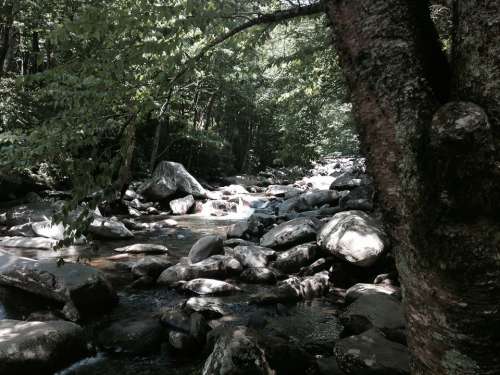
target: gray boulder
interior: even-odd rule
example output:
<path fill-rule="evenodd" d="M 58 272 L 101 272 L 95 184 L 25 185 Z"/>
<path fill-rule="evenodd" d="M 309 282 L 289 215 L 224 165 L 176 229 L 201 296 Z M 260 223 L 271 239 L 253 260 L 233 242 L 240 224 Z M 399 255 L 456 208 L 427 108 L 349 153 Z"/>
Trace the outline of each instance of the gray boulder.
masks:
<path fill-rule="evenodd" d="M 282 252 L 278 253 L 277 258 L 275 262 L 273 262 L 273 267 L 274 267 L 281 271 L 289 273 L 293 273 L 298 272 L 301 268 L 310 264 L 316 259 L 317 252 L 317 247 L 316 243 L 308 243 L 304 244 L 298 245 L 289 250 Z"/>
<path fill-rule="evenodd" d="M 223 240 L 220 236 L 214 235 L 208 235 L 210 236 L 205 236 L 199 239 L 191 248 L 188 256 L 192 263 L 196 263 L 201 261 L 213 255 L 219 255 L 224 253 Z"/>
<path fill-rule="evenodd" d="M 52 249 L 57 245 L 58 241 L 56 240 L 44 237 L 25 237 L 17 236 L 15 237 L 0 237 L 0 246 L 11 248 L 37 249 L 40 250 L 48 250 Z"/>
<path fill-rule="evenodd" d="M 21 225 L 26 223 L 42 221 L 51 220 L 55 213 L 57 212 L 61 205 L 60 203 L 56 203 L 45 201 L 37 202 L 27 203 L 23 205 L 14 207 L 7 210 L 6 215 L 6 224 L 9 226 Z"/>
<path fill-rule="evenodd" d="M 300 194 L 301 190 L 297 188 L 290 185 L 269 185 L 265 191 L 266 195 L 270 195 L 274 196 L 283 197 L 287 194 L 291 195 L 296 194 Z"/>
<path fill-rule="evenodd" d="M 337 361 L 340 367 L 346 374 L 403 375 L 410 374 L 409 363 L 410 357 L 406 346 L 387 340 L 382 334 L 375 329 L 371 329 L 358 335 L 348 337 L 338 341 L 334 349 L 334 353 Z"/>
<path fill-rule="evenodd" d="M 258 245 L 254 242 L 249 241 L 239 238 L 231 238 L 224 241 L 223 244 L 224 247 L 229 247 L 233 248 L 237 246 L 254 246 Z"/>
<path fill-rule="evenodd" d="M 297 210 L 302 211 L 312 210 L 313 208 L 322 206 L 326 204 L 334 204 L 339 201 L 340 195 L 337 191 L 331 190 L 311 190 L 313 191 L 306 192 L 300 195 L 299 199 L 295 207 Z"/>
<path fill-rule="evenodd" d="M 134 244 L 122 247 L 116 248 L 113 251 L 121 253 L 138 254 L 164 254 L 168 253 L 168 248 L 165 246 L 157 244 L 137 243 L 139 244 Z"/>
<path fill-rule="evenodd" d="M 277 280 L 276 274 L 271 270 L 267 268 L 248 268 L 240 274 L 240 279 L 245 282 L 255 284 L 275 284 Z"/>
<path fill-rule="evenodd" d="M 182 283 L 182 289 L 188 291 L 201 295 L 210 295 L 227 294 L 241 290 L 239 287 L 223 281 L 213 279 L 199 278 Z"/>
<path fill-rule="evenodd" d="M 65 263 L 59 266 L 54 259 L 49 259 L 37 261 L 26 258 L 17 257 L 0 250 L 0 285 L 17 288 L 36 295 L 44 297 L 64 305 L 63 312 L 67 319 L 76 321 L 87 315 L 105 311 L 114 306 L 119 299 L 109 283 L 100 272 L 93 268 L 79 263 Z"/>
<path fill-rule="evenodd" d="M 195 199 L 194 199 L 193 195 L 187 195 L 187 196 L 170 201 L 170 203 L 169 204 L 173 214 L 179 215 L 183 215 L 188 213 L 195 203 Z"/>
<path fill-rule="evenodd" d="M 146 276 L 150 277 L 155 280 L 156 280 L 163 271 L 168 268 L 172 266 L 172 263 L 167 256 L 146 256 L 141 259 L 132 265 L 131 270 L 135 277 L 139 277 L 138 278 Z"/>
<path fill-rule="evenodd" d="M 38 235 L 33 231 L 32 227 L 32 223 L 26 223 L 22 224 L 13 226 L 8 229 L 7 233 L 11 236 L 17 237 L 18 236 L 31 237 L 35 237 Z"/>
<path fill-rule="evenodd" d="M 73 323 L 61 320 L 44 322 L 29 322 L 14 320 L 0 320 L 0 374 L 11 375 L 52 374 L 87 355 L 85 336 L 81 327 Z"/>
<path fill-rule="evenodd" d="M 236 259 L 241 263 L 243 267 L 247 267 L 258 268 L 266 267 L 270 262 L 276 258 L 276 253 L 274 250 L 260 246 L 237 246 L 234 248 L 228 248 L 226 252 L 228 256 L 232 256 Z"/>
<path fill-rule="evenodd" d="M 206 191 L 196 179 L 191 175 L 187 171 L 182 164 L 174 162 L 164 161 L 157 165 L 150 180 L 143 184 L 140 189 L 142 194 L 147 198 L 153 201 L 161 200 L 167 198 L 177 193 L 189 194 L 196 198 L 202 198 L 206 197 Z"/>
<path fill-rule="evenodd" d="M 206 317 L 210 319 L 216 319 L 229 314 L 229 310 L 227 308 L 219 298 L 215 297 L 191 297 L 185 302 L 184 307 L 187 311 L 200 313 Z"/>
<path fill-rule="evenodd" d="M 106 218 L 95 214 L 94 218 L 89 227 L 89 232 L 98 237 L 101 237 L 107 239 L 125 239 L 134 237 L 133 233 L 120 221 L 116 219 L 110 218 Z"/>
<path fill-rule="evenodd" d="M 291 220 L 283 223 L 275 227 L 268 232 L 261 238 L 260 243 L 261 246 L 274 248 L 279 247 L 291 246 L 299 243 L 303 243 L 315 239 L 317 233 L 321 225 L 320 221 L 314 218 L 303 217 Z"/>
<path fill-rule="evenodd" d="M 347 211 L 335 214 L 331 220 L 321 228 L 318 234 L 317 239 L 318 244 L 336 256 L 345 260 L 355 265 L 363 267 L 368 267 L 372 265 L 382 256 L 386 249 L 388 242 L 387 237 L 381 225 L 374 219 L 363 211 Z"/>
<path fill-rule="evenodd" d="M 395 286 L 382 284 L 378 285 L 374 284 L 362 283 L 358 283 L 347 289 L 345 296 L 345 300 L 348 302 L 352 302 L 362 296 L 367 295 L 373 295 L 380 294 L 389 295 L 401 299 L 401 292 L 400 288 Z"/>

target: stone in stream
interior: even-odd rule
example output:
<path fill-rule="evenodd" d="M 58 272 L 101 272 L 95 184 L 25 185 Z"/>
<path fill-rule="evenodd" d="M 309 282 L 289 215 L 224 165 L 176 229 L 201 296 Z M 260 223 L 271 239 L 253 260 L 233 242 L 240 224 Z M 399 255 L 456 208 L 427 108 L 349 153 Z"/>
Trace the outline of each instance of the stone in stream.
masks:
<path fill-rule="evenodd" d="M 162 200 L 170 197 L 176 193 L 180 193 L 189 194 L 196 198 L 205 198 L 207 194 L 205 190 L 197 180 L 191 175 L 187 171 L 182 164 L 174 162 L 162 161 L 155 169 L 151 178 L 140 187 L 140 193 L 150 200 L 155 201 Z"/>
<path fill-rule="evenodd" d="M 107 351 L 113 352 L 137 354 L 147 354 L 155 351 L 159 349 L 163 337 L 162 328 L 158 320 L 150 318 L 142 319 L 132 318 L 114 322 L 106 328 L 100 331 L 97 341 L 100 347 Z"/>
<path fill-rule="evenodd" d="M 304 244 L 298 245 L 289 250 L 282 252 L 278 253 L 277 258 L 272 264 L 272 266 L 283 272 L 292 273 L 298 272 L 302 267 L 306 266 L 314 261 L 318 252 L 316 243 L 308 243 Z"/>
<path fill-rule="evenodd" d="M 134 244 L 123 247 L 115 248 L 113 251 L 121 253 L 142 254 L 164 254 L 168 253 L 168 248 L 165 246 L 157 244 L 137 243 L 139 244 Z"/>
<path fill-rule="evenodd" d="M 318 375 L 346 375 L 346 373 L 340 369 L 340 368 L 334 355 L 330 357 L 321 357 L 317 359 Z"/>
<path fill-rule="evenodd" d="M 248 283 L 261 284 L 275 284 L 277 280 L 276 274 L 271 270 L 267 268 L 262 267 L 258 268 L 249 268 L 242 272 L 240 276 L 241 280 Z"/>
<path fill-rule="evenodd" d="M 98 237 L 109 239 L 125 239 L 134 237 L 133 233 L 120 221 L 116 219 L 110 218 L 106 218 L 95 214 L 94 218 L 89 227 L 89 232 Z"/>
<path fill-rule="evenodd" d="M 0 250 L 0 285 L 21 289 L 29 293 L 40 296 L 64 305 L 63 312 L 67 319 L 76 321 L 85 316 L 108 310 L 118 302 L 117 295 L 109 283 L 99 271 L 83 264 L 66 262 L 60 265 L 53 259 L 49 259 L 37 261 L 26 258 L 17 257 Z"/>
<path fill-rule="evenodd" d="M 239 261 L 232 257 L 223 255 L 215 255 L 197 263 L 191 264 L 188 258 L 184 258 L 177 264 L 164 270 L 160 275 L 157 281 L 157 283 L 171 287 L 180 281 L 187 281 L 198 278 L 225 278 L 229 276 L 236 275 L 242 272 L 242 266 Z"/>
<path fill-rule="evenodd" d="M 299 272 L 300 277 L 301 276 L 310 276 L 322 271 L 329 270 L 333 263 L 333 257 L 330 257 L 326 258 L 321 258 L 315 261 L 309 265 L 301 268 Z"/>
<path fill-rule="evenodd" d="M 187 196 L 170 201 L 169 205 L 174 215 L 183 215 L 188 213 L 194 205 L 195 201 L 194 197 L 191 195 L 187 195 Z"/>
<path fill-rule="evenodd" d="M 10 236 L 18 236 L 31 237 L 35 237 L 38 235 L 33 231 L 32 227 L 32 223 L 23 223 L 25 224 L 16 225 L 9 228 L 7 232 Z"/>
<path fill-rule="evenodd" d="M 63 240 L 69 237 L 67 231 L 68 227 L 63 225 L 62 223 L 53 223 L 50 221 L 44 221 L 40 222 L 35 222 L 31 224 L 32 229 L 34 233 L 38 236 L 55 239 L 56 240 Z M 86 242 L 86 238 L 83 236 L 74 239 L 74 244 L 83 244 Z"/>
<path fill-rule="evenodd" d="M 288 185 L 269 185 L 266 190 L 266 195 L 279 196 L 284 197 L 287 193 L 289 194 L 293 192 L 293 193 L 300 194 L 301 190 L 295 187 Z"/>
<path fill-rule="evenodd" d="M 33 202 L 11 208 L 6 212 L 6 223 L 8 227 L 41 221 L 51 220 L 55 213 L 59 210 L 62 205 L 62 202 L 55 202 L 44 201 L 40 202 Z"/>
<path fill-rule="evenodd" d="M 287 199 L 279 206 L 278 213 L 281 217 L 291 214 L 296 211 L 296 206 L 300 200 L 299 196 L 297 196 Z"/>
<path fill-rule="evenodd" d="M 261 246 L 274 248 L 279 247 L 292 246 L 296 244 L 303 243 L 315 239 L 318 231 L 321 225 L 320 221 L 314 218 L 298 218 L 283 223 L 275 227 L 268 232 L 261 238 L 260 243 Z"/>
<path fill-rule="evenodd" d="M 410 357 L 406 346 L 387 340 L 380 332 L 375 329 L 371 329 L 358 335 L 348 337 L 338 341 L 335 346 L 334 351 L 335 356 L 340 368 L 348 374 L 361 374 L 405 375 L 410 374 L 409 363 Z"/>
<path fill-rule="evenodd" d="M 80 326 L 63 320 L 43 322 L 8 320 L 0 320 L 0 374 L 11 375 L 51 374 L 86 356 L 88 352 L 83 330 Z"/>
<path fill-rule="evenodd" d="M 382 284 L 378 285 L 365 283 L 358 283 L 349 288 L 346 292 L 345 297 L 346 302 L 352 302 L 362 296 L 367 295 L 373 295 L 380 294 L 389 295 L 401 300 L 401 289 L 395 286 Z"/>
<path fill-rule="evenodd" d="M 234 224 L 229 227 L 226 234 L 228 238 L 232 239 L 235 238 L 243 238 L 249 231 L 249 224 L 248 220 L 240 222 Z"/>
<path fill-rule="evenodd" d="M 254 242 L 249 241 L 239 238 L 231 238 L 224 241 L 223 244 L 224 247 L 229 247 L 233 248 L 237 246 L 254 246 L 258 245 Z"/>
<path fill-rule="evenodd" d="M 335 179 L 331 184 L 329 189 L 341 191 L 346 190 L 350 190 L 363 185 L 369 184 L 370 180 L 366 175 L 361 174 L 357 174 L 350 172 L 346 172 Z"/>
<path fill-rule="evenodd" d="M 138 278 L 146 276 L 150 277 L 155 280 L 159 277 L 159 276 L 164 270 L 172 265 L 172 261 L 166 256 L 146 256 L 141 259 L 132 265 L 131 270 L 135 277 L 139 277 Z"/>
<path fill-rule="evenodd" d="M 212 279 L 202 278 L 198 278 L 186 282 L 182 282 L 181 287 L 184 290 L 190 291 L 197 294 L 202 295 L 209 295 L 228 294 L 242 290 L 240 288 L 232 284 L 223 281 Z"/>
<path fill-rule="evenodd" d="M 191 352 L 200 347 L 199 346 L 197 340 L 189 333 L 182 332 L 178 331 L 170 331 L 168 334 L 169 343 L 171 347 L 178 351 L 187 352 Z"/>
<path fill-rule="evenodd" d="M 190 315 L 190 335 L 196 340 L 198 344 L 202 345 L 205 343 L 207 335 L 211 329 L 206 319 L 202 314 L 196 312 Z"/>
<path fill-rule="evenodd" d="M 276 259 L 276 253 L 274 250 L 260 246 L 237 246 L 234 248 L 229 248 L 225 251 L 227 255 L 232 256 L 236 259 L 241 263 L 243 267 L 260 268 L 266 267 L 272 260 Z"/>
<path fill-rule="evenodd" d="M 56 240 L 44 237 L 0 237 L 0 246 L 12 248 L 39 249 L 37 250 L 51 250 L 57 245 L 58 241 Z"/>
<path fill-rule="evenodd" d="M 215 235 L 208 235 L 210 236 L 205 236 L 199 239 L 191 248 L 188 256 L 192 263 L 196 263 L 201 261 L 213 255 L 217 255 L 224 254 L 223 241 L 222 237 Z"/>
<path fill-rule="evenodd" d="M 317 241 L 319 245 L 330 252 L 334 255 L 355 265 L 363 267 L 368 267 L 374 264 L 382 255 L 385 251 L 388 243 L 387 237 L 381 225 L 374 219 L 363 211 L 347 211 L 335 214 L 331 220 L 322 227 L 317 236 Z"/>
<path fill-rule="evenodd" d="M 229 314 L 229 311 L 225 305 L 220 298 L 214 297 L 191 297 L 185 302 L 184 307 L 187 311 L 198 312 L 200 313 L 209 319 L 216 319 Z"/>
<path fill-rule="evenodd" d="M 300 211 L 304 211 L 311 210 L 316 207 L 320 207 L 326 204 L 333 204 L 339 201 L 340 195 L 337 191 L 331 190 L 313 190 L 301 194 L 297 203 L 295 206 L 296 210 Z"/>
<path fill-rule="evenodd" d="M 384 294 L 367 294 L 360 297 L 350 304 L 346 310 L 341 316 L 341 320 L 348 334 L 359 334 L 371 328 L 376 328 L 381 331 L 389 339 L 401 343 L 406 343 L 406 323 L 401 302 L 394 297 Z"/>

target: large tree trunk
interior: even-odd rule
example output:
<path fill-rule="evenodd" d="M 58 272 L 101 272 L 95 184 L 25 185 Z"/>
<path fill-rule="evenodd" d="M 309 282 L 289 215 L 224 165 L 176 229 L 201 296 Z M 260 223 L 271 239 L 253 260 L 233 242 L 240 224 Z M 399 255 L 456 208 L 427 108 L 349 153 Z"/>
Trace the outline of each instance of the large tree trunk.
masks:
<path fill-rule="evenodd" d="M 409 327 L 408 342 L 412 357 L 413 374 L 500 374 L 500 226 L 498 215 L 500 202 L 498 165 L 494 146 L 497 139 L 500 83 L 499 47 L 498 43 L 500 10 L 498 1 L 458 1 L 456 16 L 457 29 L 454 48 L 453 85 L 449 84 L 449 69 L 430 18 L 426 1 L 399 0 L 329 0 L 327 10 L 334 29 L 335 42 L 343 69 L 350 86 L 355 115 L 360 126 L 361 139 L 379 192 L 379 198 L 393 239 L 397 263 L 404 291 L 404 300 Z M 451 88 L 451 97 L 465 101 L 448 103 Z"/>

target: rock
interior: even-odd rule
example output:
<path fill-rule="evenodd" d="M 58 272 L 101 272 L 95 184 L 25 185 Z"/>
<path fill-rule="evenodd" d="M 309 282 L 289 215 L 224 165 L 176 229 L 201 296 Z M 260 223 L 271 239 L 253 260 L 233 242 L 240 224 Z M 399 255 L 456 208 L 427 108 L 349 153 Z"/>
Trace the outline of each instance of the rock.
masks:
<path fill-rule="evenodd" d="M 340 368 L 335 357 L 331 356 L 332 357 L 322 357 L 317 359 L 318 375 L 346 375 L 346 373 L 340 369 Z"/>
<path fill-rule="evenodd" d="M 385 294 L 367 294 L 360 297 L 353 302 L 341 316 L 341 320 L 348 334 L 359 334 L 373 327 L 378 329 L 383 332 L 388 339 L 401 343 L 406 343 L 406 324 L 402 304 L 395 298 Z"/>
<path fill-rule="evenodd" d="M 242 269 L 242 265 L 233 257 L 221 255 L 214 255 L 204 260 L 194 264 L 191 264 L 187 258 L 176 265 L 168 268 L 163 271 L 158 278 L 157 283 L 169 286 L 173 286 L 180 281 L 186 281 L 198 278 L 224 278 L 241 273 Z"/>
<path fill-rule="evenodd" d="M 340 196 L 338 192 L 331 190 L 314 190 L 301 194 L 297 203 L 294 207 L 299 211 L 305 211 L 313 209 L 313 208 L 322 206 L 326 204 L 334 204 L 339 201 Z"/>
<path fill-rule="evenodd" d="M 387 237 L 383 229 L 380 224 L 367 214 L 361 211 L 348 211 L 335 214 L 331 220 L 319 231 L 317 240 L 319 245 L 336 256 L 358 266 L 364 267 L 368 267 L 372 265 L 379 259 L 386 249 L 387 245 Z"/>
<path fill-rule="evenodd" d="M 286 199 L 279 207 L 278 212 L 279 216 L 285 216 L 290 214 L 296 211 L 296 207 L 300 199 L 298 195 L 289 199 Z"/>
<path fill-rule="evenodd" d="M 380 294 L 389 295 L 401 300 L 401 291 L 399 287 L 388 285 L 378 285 L 363 283 L 358 283 L 351 287 L 346 291 L 345 298 L 346 302 L 353 302 L 358 298 L 365 295 L 371 295 Z"/>
<path fill-rule="evenodd" d="M 329 189 L 331 185 L 335 180 L 335 177 L 331 176 L 314 175 L 310 177 L 306 177 L 302 179 L 303 183 L 312 189 L 318 189 L 322 190 L 325 189 Z"/>
<path fill-rule="evenodd" d="M 236 286 L 220 280 L 202 278 L 198 278 L 186 282 L 182 284 L 182 289 L 187 290 L 200 295 L 208 295 L 227 294 L 242 290 Z"/>
<path fill-rule="evenodd" d="M 57 245 L 58 241 L 44 237 L 0 237 L 0 246 L 6 247 L 19 248 L 31 249 L 46 250 L 51 250 Z"/>
<path fill-rule="evenodd" d="M 120 253 L 141 254 L 164 254 L 168 253 L 168 248 L 162 245 L 157 244 L 137 243 L 139 244 L 134 244 L 123 247 L 115 248 L 114 251 Z"/>
<path fill-rule="evenodd" d="M 365 186 L 360 186 L 353 189 L 345 196 L 340 199 L 340 207 L 344 210 L 356 210 L 369 211 L 373 210 L 373 198 L 375 193 L 374 189 L 370 184 Z"/>
<path fill-rule="evenodd" d="M 194 351 L 199 346 L 195 338 L 191 334 L 183 332 L 177 331 L 170 331 L 168 335 L 169 343 L 171 347 L 178 351 L 187 352 Z"/>
<path fill-rule="evenodd" d="M 331 268 L 333 261 L 333 257 L 328 257 L 330 258 L 321 258 L 317 260 L 309 265 L 300 269 L 299 274 L 301 276 L 309 276 L 322 271 L 327 270 Z"/>
<path fill-rule="evenodd" d="M 215 344 L 214 349 L 206 361 L 202 371 L 202 375 L 271 375 L 276 374 L 270 368 L 265 357 L 263 349 L 259 346 L 254 338 L 248 334 L 246 327 L 235 327 L 219 337 Z"/>
<path fill-rule="evenodd" d="M 263 284 L 275 284 L 277 280 L 276 274 L 271 270 L 267 268 L 249 268 L 242 272 L 240 276 L 241 280 L 248 283 Z"/>
<path fill-rule="evenodd" d="M 265 191 L 266 195 L 280 196 L 283 197 L 288 193 L 289 195 L 293 195 L 293 193 L 297 194 L 301 194 L 301 190 L 289 185 L 269 185 Z"/>
<path fill-rule="evenodd" d="M 334 353 L 340 368 L 348 374 L 365 374 L 403 375 L 410 374 L 408 349 L 402 345 L 388 340 L 379 332 L 375 328 L 358 335 L 345 338 L 337 342 L 334 349 Z"/>
<path fill-rule="evenodd" d="M 31 224 L 32 229 L 36 236 L 51 238 L 57 240 L 63 240 L 69 237 L 65 230 L 69 229 L 61 223 L 54 224 L 50 221 L 45 221 L 41 222 L 35 222 Z M 81 244 L 86 242 L 85 237 L 81 236 L 75 239 L 75 243 Z"/>
<path fill-rule="evenodd" d="M 277 217 L 274 215 L 263 213 L 255 212 L 249 217 L 248 222 L 248 230 L 247 230 L 250 235 L 259 236 L 265 232 L 269 228 L 276 223 Z"/>
<path fill-rule="evenodd" d="M 283 272 L 290 273 L 294 273 L 299 271 L 303 267 L 313 262 L 316 258 L 317 251 L 317 247 L 316 243 L 309 243 L 305 244 L 298 245 L 287 251 L 282 252 L 278 253 L 277 258 L 275 262 L 274 261 L 272 266 Z"/>
<path fill-rule="evenodd" d="M 149 276 L 155 281 L 163 271 L 168 267 L 172 266 L 172 263 L 167 256 L 146 256 L 132 265 L 131 270 L 135 277 L 139 278 L 145 276 Z"/>
<path fill-rule="evenodd" d="M 261 246 L 237 246 L 234 248 L 228 248 L 226 254 L 232 256 L 239 261 L 242 265 L 244 267 L 260 268 L 265 267 L 273 260 L 276 259 L 276 252 L 271 249 L 266 248 Z"/>
<path fill-rule="evenodd" d="M 167 329 L 182 332 L 189 334 L 190 328 L 190 318 L 188 314 L 184 311 L 176 308 L 168 308 L 160 310 L 160 321 Z"/>
<path fill-rule="evenodd" d="M 193 195 L 187 195 L 185 197 L 173 200 L 169 203 L 171 209 L 173 214 L 179 215 L 183 215 L 188 213 L 194 204 L 195 202 Z"/>
<path fill-rule="evenodd" d="M 376 276 L 372 284 L 376 284 L 389 285 L 395 286 L 399 285 L 398 278 L 397 274 L 393 273 L 383 273 L 385 274 L 380 274 Z"/>
<path fill-rule="evenodd" d="M 166 161 L 161 161 L 154 170 L 152 178 L 141 186 L 140 191 L 144 196 L 150 200 L 155 201 L 161 200 L 170 197 L 176 193 L 182 193 L 190 195 L 196 198 L 206 198 L 206 191 L 196 179 L 191 175 L 187 171 L 182 164 Z"/>
<path fill-rule="evenodd" d="M 134 237 L 133 233 L 125 227 L 123 223 L 115 219 L 107 218 L 100 216 L 96 215 L 91 223 L 89 227 L 89 232 L 93 234 L 98 237 L 109 239 L 125 239 Z"/>
<path fill-rule="evenodd" d="M 321 225 L 319 220 L 312 218 L 297 218 L 279 225 L 272 229 L 263 236 L 260 241 L 261 246 L 274 248 L 277 247 L 291 246 L 299 243 L 303 243 L 315 239 L 317 232 Z"/>
<path fill-rule="evenodd" d="M 32 227 L 32 223 L 24 223 L 26 224 L 17 225 L 13 226 L 8 229 L 7 233 L 11 236 L 17 237 L 18 236 L 31 237 L 35 237 L 38 235 L 33 231 Z"/>
<path fill-rule="evenodd" d="M 226 232 L 228 238 L 242 238 L 246 235 L 249 230 L 249 222 L 247 221 L 242 221 L 244 222 L 239 222 L 230 226 L 227 231 L 227 234 Z"/>
<path fill-rule="evenodd" d="M 223 243 L 223 239 L 219 236 L 214 235 L 211 235 L 200 238 L 191 248 L 188 256 L 192 263 L 196 263 L 201 261 L 213 255 L 219 255 L 224 253 Z"/>
<path fill-rule="evenodd" d="M 76 321 L 85 316 L 108 310 L 117 303 L 118 298 L 111 286 L 98 270 L 82 264 L 66 262 L 60 265 L 53 259 L 49 259 L 37 261 L 31 259 L 16 257 L 0 250 L 0 284 L 20 289 L 25 291 L 57 302 L 64 305 L 63 312 L 67 319 Z"/>
<path fill-rule="evenodd" d="M 346 190 L 350 190 L 360 186 L 365 185 L 369 183 L 369 178 L 365 175 L 360 175 L 349 172 L 346 172 L 340 176 L 335 179 L 330 186 L 330 189 L 339 191 Z"/>
<path fill-rule="evenodd" d="M 204 345 L 207 335 L 211 329 L 205 318 L 202 314 L 196 312 L 190 315 L 190 334 L 200 345 Z"/>
<path fill-rule="evenodd" d="M 229 314 L 229 311 L 219 298 L 213 297 L 190 297 L 185 303 L 184 308 L 189 311 L 198 312 L 209 319 L 216 319 Z"/>
<path fill-rule="evenodd" d="M 134 191 L 130 189 L 127 189 L 124 194 L 123 199 L 126 200 L 130 201 L 141 198 L 140 197 L 140 195 Z"/>
<path fill-rule="evenodd" d="M 0 320 L 0 374 L 11 375 L 52 374 L 87 355 L 87 351 L 84 333 L 81 327 L 73 323 L 65 321 L 29 322 L 14 320 Z"/>
<path fill-rule="evenodd" d="M 142 216 L 142 213 L 138 210 L 132 207 L 128 207 L 128 213 L 131 217 L 135 217 L 137 218 Z"/>
<path fill-rule="evenodd" d="M 219 188 L 219 190 L 223 192 L 224 195 L 232 195 L 245 194 L 249 194 L 248 190 L 244 187 L 241 185 L 236 184 L 233 184 Z"/>
<path fill-rule="evenodd" d="M 101 331 L 98 337 L 98 344 L 107 351 L 118 352 L 122 352 L 134 354 L 147 354 L 155 351 L 159 349 L 162 339 L 162 327 L 157 319 L 133 319 L 122 320 L 115 322 L 108 327 Z"/>
<path fill-rule="evenodd" d="M 54 215 L 62 206 L 60 203 L 54 203 L 46 201 L 34 202 L 11 208 L 6 213 L 6 223 L 9 227 L 22 224 L 43 221 L 51 220 Z"/>
<path fill-rule="evenodd" d="M 241 239 L 242 238 L 231 238 L 224 241 L 223 244 L 224 247 L 229 247 L 233 248 L 237 246 L 256 246 L 257 244 L 253 242 Z"/>

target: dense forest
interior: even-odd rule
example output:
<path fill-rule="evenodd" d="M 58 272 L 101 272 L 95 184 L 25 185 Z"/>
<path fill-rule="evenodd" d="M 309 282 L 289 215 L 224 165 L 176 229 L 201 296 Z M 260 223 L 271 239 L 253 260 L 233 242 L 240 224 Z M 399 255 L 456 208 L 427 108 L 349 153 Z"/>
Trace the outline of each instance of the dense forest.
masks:
<path fill-rule="evenodd" d="M 0 374 L 79 374 L 266 375 L 405 374 L 500 375 L 500 169 L 500 1 L 489 0 L 0 0 Z"/>

